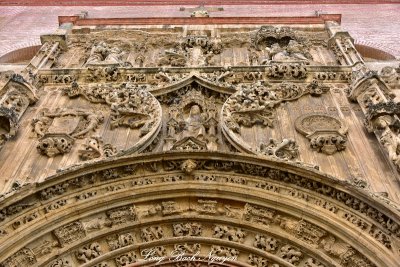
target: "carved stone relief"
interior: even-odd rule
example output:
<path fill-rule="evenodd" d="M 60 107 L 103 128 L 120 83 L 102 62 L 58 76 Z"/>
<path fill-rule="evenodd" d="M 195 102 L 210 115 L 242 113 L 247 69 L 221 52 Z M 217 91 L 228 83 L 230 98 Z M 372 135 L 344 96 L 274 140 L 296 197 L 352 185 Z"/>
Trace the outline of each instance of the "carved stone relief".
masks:
<path fill-rule="evenodd" d="M 306 114 L 297 118 L 295 124 L 296 130 L 305 136 L 310 140 L 310 147 L 315 150 L 326 154 L 331 155 L 346 148 L 347 136 L 347 127 L 343 121 L 338 118 L 332 116 L 327 114 L 317 113 L 311 114 Z"/>
<path fill-rule="evenodd" d="M 59 154 L 64 154 L 70 152 L 76 138 L 79 139 L 83 138 L 96 130 L 104 118 L 102 113 L 88 110 L 59 108 L 52 111 L 44 108 L 32 122 L 33 132 L 40 138 L 37 148 L 40 153 L 48 156 L 49 157 L 53 157 Z"/>
<path fill-rule="evenodd" d="M 294 164 L 300 153 L 296 141 L 288 136 L 261 136 L 255 131 L 273 128 L 279 105 L 308 95 L 320 96 L 330 89 L 317 81 L 333 84 L 348 82 L 350 67 L 312 65 L 315 47 L 295 30 L 283 27 L 264 26 L 250 39 L 250 33 L 240 34 L 229 28 L 202 31 L 190 29 L 181 34 L 181 28 L 140 30 L 145 38 L 138 38 L 131 51 L 108 41 L 117 31 L 103 33 L 101 29 L 81 28 L 70 31 L 75 43 L 80 35 L 90 46 L 83 69 L 40 69 L 35 81 L 46 86 L 42 93 L 71 84 L 65 91 L 69 97 L 82 97 L 89 101 L 91 106 L 109 106 L 109 117 L 93 111 L 76 109 L 42 110 L 32 124 L 34 131 L 40 138 L 39 151 L 49 157 L 69 152 L 76 139 L 84 139 L 83 148 L 77 151 L 82 160 L 100 159 L 65 170 L 42 182 L 18 191 L 19 202 L 14 203 L 5 195 L 0 211 L 1 266 L 19 266 L 42 265 L 55 267 L 80 265 L 102 267 L 141 265 L 145 255 L 164 256 L 174 250 L 191 255 L 196 254 L 230 258 L 228 263 L 211 265 L 200 259 L 194 262 L 163 263 L 164 266 L 228 266 L 246 263 L 260 267 L 296 266 L 303 267 L 324 267 L 333 265 L 349 267 L 376 267 L 385 262 L 393 263 L 398 254 L 400 232 L 395 203 L 382 197 L 376 202 L 367 195 L 365 181 L 356 177 L 342 182 L 307 166 Z M 313 149 L 329 155 L 346 148 L 347 128 L 343 121 L 331 115 L 310 113 L 296 119 L 296 129 L 310 140 Z M 397 109 L 381 104 L 388 93 L 379 94 L 372 85 L 361 96 L 371 129 L 382 131 L 380 140 L 389 153 L 391 160 L 400 166 L 400 143 L 397 130 Z M 136 132 L 141 138 L 131 150 L 119 153 L 112 144 L 105 144 L 95 131 L 104 116 L 112 129 Z M 356 52 L 349 38 L 334 38 L 336 45 L 331 46 L 346 64 Z M 22 114 L 30 102 L 22 101 L 12 93 L 4 106 Z M 247 152 L 254 155 L 221 153 L 222 133 L 235 152 Z M 303 110 L 325 110 L 324 106 L 309 101 Z M 252 130 L 257 142 L 256 146 L 248 146 L 246 132 Z M 44 220 L 56 225 L 50 230 L 36 231 Z M 50 53 L 55 45 L 47 42 L 40 54 Z M 7 239 L 14 236 L 20 241 L 16 245 Z M 137 152 L 147 152 L 129 157 L 118 157 Z M 172 32 L 157 39 L 164 30 Z M 224 61 L 225 67 L 211 67 Z M 3 128 L 10 132 L 8 120 Z M 15 129 L 19 119 L 11 121 Z M 339 97 L 339 89 L 332 98 Z M 140 68 L 133 68 L 128 61 Z"/>
<path fill-rule="evenodd" d="M 262 26 L 253 38 L 252 43 L 255 48 L 263 52 L 263 56 L 259 60 L 261 65 L 269 64 L 271 62 L 309 62 L 312 58 L 308 50 L 309 50 L 308 45 L 303 38 L 299 38 L 291 28 L 286 27 Z"/>
<path fill-rule="evenodd" d="M 89 160 L 97 158 L 109 157 L 114 156 L 117 152 L 116 148 L 113 145 L 109 144 L 104 144 L 104 143 L 101 137 L 97 136 L 92 136 L 86 140 L 86 142 L 84 145 L 84 149 L 78 151 L 80 159 L 83 160 Z"/>
<path fill-rule="evenodd" d="M 266 143 L 261 143 L 258 152 L 265 155 L 274 157 L 279 159 L 288 160 L 293 160 L 299 157 L 299 150 L 298 146 L 294 140 L 292 139 L 285 139 L 280 142 L 274 139 L 270 139 L 268 144 L 264 144 Z"/>
<path fill-rule="evenodd" d="M 298 149 L 293 139 L 284 139 L 280 145 L 278 140 L 272 140 L 267 144 L 262 144 L 256 150 L 242 140 L 241 133 L 241 128 L 260 127 L 272 127 L 276 118 L 276 111 L 280 104 L 289 101 L 293 101 L 307 94 L 318 96 L 328 91 L 329 87 L 319 85 L 316 81 L 307 85 L 284 82 L 280 84 L 272 85 L 269 84 L 255 83 L 251 85 L 242 85 L 241 89 L 230 97 L 224 104 L 222 109 L 223 131 L 227 138 L 237 146 L 242 151 L 253 153 L 258 153 L 286 160 L 291 160 L 296 158 L 298 154 Z"/>
<path fill-rule="evenodd" d="M 166 122 L 166 128 L 167 134 L 164 143 L 163 150 L 217 150 L 219 141 L 219 108 L 222 102 L 225 98 L 217 93 L 204 88 L 196 84 L 192 84 L 176 92 L 176 97 L 173 98 L 169 95 L 162 96 L 161 102 L 170 102 L 172 98 L 174 102 L 169 105 L 168 112 L 169 115 Z"/>
<path fill-rule="evenodd" d="M 18 74 L 11 74 L 6 84 L 0 90 L 0 149 L 2 148 L 6 141 L 10 139 L 16 135 L 19 126 L 18 122 L 21 118 L 28 106 L 34 104 L 37 100 L 36 94 L 34 89 L 27 83 L 23 77 Z"/>
<path fill-rule="evenodd" d="M 85 66 L 108 65 L 129 66 L 130 64 L 131 63 L 123 62 L 123 58 L 126 53 L 116 46 L 112 47 L 108 45 L 104 42 L 100 42 L 98 43 L 93 45 L 91 49 L 90 54 L 85 64 Z"/>
<path fill-rule="evenodd" d="M 154 139 L 159 129 L 161 122 L 161 107 L 155 98 L 147 91 L 145 86 L 140 86 L 130 83 L 118 85 L 113 85 L 109 84 L 103 85 L 96 84 L 81 86 L 74 82 L 70 87 L 65 90 L 69 97 L 76 97 L 80 95 L 89 101 L 96 104 L 103 103 L 110 106 L 110 125 L 111 129 L 119 127 L 126 127 L 139 130 L 139 136 L 141 139 L 131 148 L 125 151 L 124 154 L 134 152 L 141 148 L 150 139 Z M 109 144 L 100 149 L 99 141 L 92 138 L 88 140 L 87 147 L 99 156 L 102 152 L 104 156 L 110 156 L 116 154 L 115 148 Z"/>

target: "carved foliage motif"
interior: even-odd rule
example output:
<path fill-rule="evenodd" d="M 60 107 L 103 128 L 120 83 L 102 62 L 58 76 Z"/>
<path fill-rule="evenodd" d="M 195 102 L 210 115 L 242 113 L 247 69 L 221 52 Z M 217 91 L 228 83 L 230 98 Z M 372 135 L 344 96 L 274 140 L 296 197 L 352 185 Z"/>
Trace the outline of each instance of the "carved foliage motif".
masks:
<path fill-rule="evenodd" d="M 116 265 L 119 267 L 125 266 L 129 266 L 128 265 L 136 262 L 137 261 L 137 257 L 133 252 L 129 252 L 127 253 L 115 258 Z"/>
<path fill-rule="evenodd" d="M 37 147 L 38 151 L 42 154 L 52 157 L 58 154 L 64 154 L 70 151 L 74 143 L 75 138 L 82 138 L 96 130 L 96 129 L 103 120 L 103 116 L 102 113 L 85 110 L 80 110 L 78 109 L 72 110 L 60 108 L 53 111 L 50 111 L 46 109 L 42 110 L 38 116 L 32 122 L 33 131 L 40 137 Z"/>
<path fill-rule="evenodd" d="M 113 145 L 109 144 L 104 144 L 104 143 L 101 137 L 96 136 L 92 136 L 86 140 L 86 142 L 84 145 L 84 149 L 78 151 L 79 155 L 79 157 L 83 160 L 89 160 L 97 158 L 108 157 L 114 156 L 117 152 L 116 148 Z"/>
<path fill-rule="evenodd" d="M 258 152 L 265 155 L 274 157 L 279 159 L 288 160 L 293 160 L 299 157 L 299 151 L 298 146 L 294 140 L 292 139 L 283 139 L 282 142 L 279 142 L 275 139 L 271 138 L 267 144 L 263 143 L 261 143 Z"/>
<path fill-rule="evenodd" d="M 143 136 L 150 132 L 150 131 L 154 126 L 161 113 L 160 108 L 155 98 L 151 94 L 147 92 L 145 87 L 138 86 L 130 83 L 125 84 L 115 87 L 111 85 L 98 85 L 80 86 L 74 82 L 70 88 L 65 89 L 65 90 L 69 97 L 75 97 L 81 95 L 92 103 L 103 103 L 108 104 L 111 108 L 111 128 L 119 127 L 122 126 L 134 129 L 140 129 L 140 135 Z"/>
<path fill-rule="evenodd" d="M 318 151 L 329 155 L 333 154 L 338 151 L 344 150 L 346 146 L 347 138 L 347 127 L 343 121 L 338 118 L 332 116 L 327 114 L 317 113 L 309 114 L 301 116 L 296 119 L 295 124 L 296 130 L 307 137 L 310 141 L 310 147 Z"/>
<path fill-rule="evenodd" d="M 101 248 L 99 243 L 95 242 L 78 249 L 76 256 L 77 260 L 84 262 L 88 262 L 100 256 L 101 252 L 102 254 Z"/>
<path fill-rule="evenodd" d="M 4 261 L 0 266 L 9 267 L 31 266 L 37 262 L 36 258 L 31 250 L 27 248 L 23 248 Z"/>
<path fill-rule="evenodd" d="M 183 224 L 185 223 L 181 223 L 177 224 L 174 224 L 173 227 L 173 235 L 177 237 L 184 236 L 201 236 L 202 232 L 202 227 L 200 224 L 196 223 L 189 223 Z"/>
<path fill-rule="evenodd" d="M 284 82 L 280 84 L 272 86 L 259 83 L 253 84 L 250 86 L 243 85 L 241 89 L 227 100 L 223 108 L 223 117 L 226 125 L 232 132 L 240 133 L 240 127 L 250 127 L 257 125 L 272 127 L 276 114 L 275 114 L 277 106 L 282 102 L 295 100 L 306 94 L 319 95 L 326 93 L 329 88 L 319 86 L 319 85 L 314 82 L 307 86 Z"/>
<path fill-rule="evenodd" d="M 120 248 L 123 247 L 134 244 L 134 239 L 132 234 L 130 233 L 125 233 L 127 234 L 122 234 L 114 236 L 111 236 L 107 238 L 107 242 L 110 248 L 110 250 L 115 250 Z"/>

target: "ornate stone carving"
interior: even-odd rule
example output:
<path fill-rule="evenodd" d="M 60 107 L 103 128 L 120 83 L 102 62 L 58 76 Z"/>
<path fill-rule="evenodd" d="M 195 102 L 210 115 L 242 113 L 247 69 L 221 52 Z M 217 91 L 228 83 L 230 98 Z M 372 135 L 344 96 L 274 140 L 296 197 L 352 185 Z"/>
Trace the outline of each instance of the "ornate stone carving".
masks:
<path fill-rule="evenodd" d="M 173 235 L 177 237 L 186 236 L 201 236 L 202 232 L 202 228 L 201 224 L 197 223 L 180 223 L 178 224 L 174 224 L 173 227 Z"/>
<path fill-rule="evenodd" d="M 276 221 L 278 221 L 280 225 L 280 227 L 289 232 L 293 234 L 298 238 L 310 244 L 314 245 L 318 245 L 320 240 L 328 233 L 326 231 L 310 223 L 303 220 L 298 221 L 286 218 L 276 218 Z"/>
<path fill-rule="evenodd" d="M 110 250 L 114 250 L 130 245 L 134 244 L 134 238 L 132 234 L 130 233 L 125 233 L 127 234 L 123 234 L 112 236 L 107 237 L 106 240 L 110 249 Z"/>
<path fill-rule="evenodd" d="M 34 247 L 32 250 L 36 258 L 37 257 L 41 257 L 51 253 L 54 247 L 58 246 L 58 242 L 56 241 L 51 241 L 45 240 L 41 243 L 37 245 L 39 246 Z"/>
<path fill-rule="evenodd" d="M 141 230 L 141 237 L 144 242 L 148 242 L 160 239 L 164 236 L 162 228 L 159 226 L 153 226 L 149 227 L 143 228 Z"/>
<path fill-rule="evenodd" d="M 387 127 L 395 128 L 395 129 L 399 128 L 400 121 L 393 116 L 400 114 L 400 104 L 393 101 L 389 101 L 387 102 L 380 102 L 375 104 L 371 103 L 367 106 L 367 111 L 365 115 L 365 120 L 364 124 L 369 132 L 373 132 L 375 130 L 380 130 L 387 129 Z"/>
<path fill-rule="evenodd" d="M 129 266 L 128 265 L 136 262 L 137 261 L 137 257 L 135 253 L 131 252 L 129 252 L 127 253 L 122 255 L 115 258 L 116 265 L 119 267 L 125 266 Z"/>
<path fill-rule="evenodd" d="M 396 68 L 391 67 L 387 66 L 387 67 L 382 68 L 379 74 L 382 79 L 392 90 L 400 88 L 400 66 Z"/>
<path fill-rule="evenodd" d="M 275 116 L 275 110 L 280 103 L 297 99 L 307 94 L 319 95 L 326 92 L 329 88 L 319 86 L 312 82 L 309 86 L 304 86 L 285 82 L 274 86 L 257 83 L 250 86 L 244 86 L 236 93 L 229 98 L 224 105 L 223 110 L 223 117 L 227 128 L 236 133 L 240 133 L 240 127 L 250 127 L 257 125 L 272 127 Z"/>
<path fill-rule="evenodd" d="M 77 260 L 80 261 L 85 262 L 85 263 L 90 261 L 98 257 L 99 257 L 102 252 L 101 249 L 100 244 L 96 242 L 94 242 L 81 248 L 77 250 L 76 255 Z"/>
<path fill-rule="evenodd" d="M 303 79 L 307 77 L 307 73 L 308 73 L 307 69 L 304 65 L 300 64 L 277 64 L 275 63 L 265 68 L 265 73 L 267 77 L 277 79 L 281 79 L 285 78 L 288 79 L 292 78 L 297 79 Z"/>
<path fill-rule="evenodd" d="M 244 208 L 243 219 L 249 221 L 263 224 L 268 226 L 274 219 L 276 211 L 272 209 L 257 206 L 246 203 L 246 204 Z"/>
<path fill-rule="evenodd" d="M 220 54 L 222 51 L 222 46 L 220 40 L 216 38 L 210 38 L 206 35 L 201 34 L 187 36 L 183 42 L 183 49 L 190 55 L 189 64 L 192 66 L 205 66 L 214 64 L 214 56 Z"/>
<path fill-rule="evenodd" d="M 69 260 L 62 258 L 51 262 L 48 266 L 49 267 L 72 267 L 72 265 Z"/>
<path fill-rule="evenodd" d="M 185 243 L 183 244 L 175 244 L 174 246 L 174 250 L 178 252 L 180 254 L 191 254 L 193 255 L 200 252 L 201 248 L 201 245 L 197 243 L 191 244 Z"/>
<path fill-rule="evenodd" d="M 304 266 L 305 267 L 326 267 L 325 265 L 319 262 L 319 261 L 312 258 L 309 258 L 305 261 Z"/>
<path fill-rule="evenodd" d="M 17 214 L 27 208 L 31 207 L 32 205 L 33 204 L 18 203 L 20 204 L 15 204 L 7 207 L 0 210 L 0 222 L 4 221 L 6 218 L 15 214 Z"/>
<path fill-rule="evenodd" d="M 199 199 L 198 202 L 198 204 L 196 208 L 196 211 L 203 214 L 216 214 L 217 212 L 217 201 L 213 200 L 207 200 Z"/>
<path fill-rule="evenodd" d="M 224 239 L 235 242 L 243 243 L 245 238 L 246 234 L 242 229 L 238 228 L 234 228 L 227 226 L 220 225 L 216 225 L 214 228 L 213 237 Z"/>
<path fill-rule="evenodd" d="M 137 220 L 137 214 L 136 207 L 132 205 L 127 205 L 129 206 L 125 206 L 118 208 L 113 209 L 106 212 L 107 217 L 110 221 L 111 225 L 117 225 Z"/>
<path fill-rule="evenodd" d="M 167 123 L 167 136 L 165 139 L 163 150 L 217 150 L 218 146 L 217 142 L 218 140 L 217 134 L 218 128 L 218 110 L 216 105 L 216 101 L 212 95 L 208 97 L 199 90 L 195 88 L 190 89 L 186 93 L 181 95 L 181 99 L 176 101 L 179 103 L 170 106 L 169 111 L 169 117 Z"/>
<path fill-rule="evenodd" d="M 146 90 L 146 86 L 140 86 L 130 83 L 114 86 L 110 85 L 80 86 L 74 82 L 70 88 L 65 89 L 65 91 L 69 97 L 75 97 L 81 95 L 92 103 L 104 103 L 109 105 L 111 109 L 111 113 L 110 115 L 111 121 L 110 126 L 112 129 L 118 127 L 127 127 L 140 130 L 140 137 L 144 136 L 150 133 L 154 134 L 160 123 L 161 107 L 155 98 Z"/>
<path fill-rule="evenodd" d="M 58 154 L 64 154 L 70 151 L 74 142 L 75 138 L 82 138 L 95 130 L 103 120 L 103 116 L 102 113 L 85 110 L 72 110 L 60 108 L 52 111 L 45 109 L 41 111 L 37 118 L 32 121 L 33 130 L 40 138 L 37 147 L 40 153 L 52 157 Z"/>
<path fill-rule="evenodd" d="M 126 54 L 120 48 L 116 46 L 112 47 L 108 45 L 104 42 L 100 42 L 92 46 L 90 53 L 90 54 L 85 64 L 86 66 L 95 65 L 105 65 L 109 64 L 123 66 L 129 65 L 129 63 L 127 63 L 123 62 L 122 57 Z"/>
<path fill-rule="evenodd" d="M 85 237 L 86 235 L 85 231 L 81 222 L 77 221 L 70 223 L 55 230 L 54 229 L 54 234 L 62 247 L 66 245 L 70 244 L 80 239 Z"/>
<path fill-rule="evenodd" d="M 29 105 L 34 104 L 37 100 L 34 88 L 28 84 L 23 77 L 18 74 L 13 74 L 9 76 L 8 80 L 4 86 L 0 90 L 0 149 L 2 148 L 6 141 L 10 139 L 16 135 L 19 126 L 18 122 L 25 111 Z"/>
<path fill-rule="evenodd" d="M 341 119 L 331 116 L 327 114 L 317 113 L 310 114 L 306 114 L 301 116 L 296 119 L 295 124 L 296 130 L 307 137 L 310 141 L 311 148 L 328 155 L 334 154 L 335 152 L 340 151 L 345 149 L 347 140 L 347 127 Z"/>
<path fill-rule="evenodd" d="M 257 234 L 255 237 L 255 242 L 254 240 L 253 246 L 264 251 L 271 253 L 275 253 L 279 246 L 279 244 L 278 240 L 272 237 L 261 235 Z"/>
<path fill-rule="evenodd" d="M 278 256 L 285 260 L 286 261 L 296 266 L 300 261 L 303 256 L 303 254 L 301 251 L 294 247 L 290 245 L 285 245 L 281 247 L 279 253 L 278 251 Z"/>
<path fill-rule="evenodd" d="M 221 257 L 226 257 L 225 261 L 226 260 L 236 261 L 234 260 L 236 260 L 239 254 L 239 251 L 236 249 L 228 247 L 213 245 L 212 247 L 211 245 L 211 250 L 210 254 L 213 255 Z"/>
<path fill-rule="evenodd" d="M 262 51 L 263 55 L 260 60 L 261 65 L 266 64 L 270 62 L 291 62 L 295 61 L 299 62 L 307 62 L 312 59 L 312 57 L 309 52 L 308 44 L 306 44 L 305 40 L 296 36 L 296 34 L 290 27 L 286 27 L 262 26 L 255 35 L 252 40 L 252 45 L 260 51 Z"/>
<path fill-rule="evenodd" d="M 88 160 L 105 157 L 109 157 L 114 156 L 117 152 L 116 148 L 113 145 L 109 144 L 104 144 L 104 143 L 101 137 L 97 136 L 93 136 L 87 139 L 86 138 L 86 143 L 84 145 L 84 149 L 78 151 L 79 155 L 79 157 L 83 160 Z"/>
<path fill-rule="evenodd" d="M 268 260 L 259 256 L 253 254 L 249 254 L 248 261 L 248 262 L 251 266 L 262 267 L 268 266 Z"/>
<path fill-rule="evenodd" d="M 31 250 L 27 248 L 24 248 L 18 251 L 10 257 L 8 258 L 3 262 L 2 262 L 1 266 L 8 267 L 30 266 L 36 263 L 37 261 L 35 256 Z"/>
<path fill-rule="evenodd" d="M 293 160 L 299 157 L 299 151 L 298 146 L 294 140 L 292 139 L 283 139 L 282 142 L 278 142 L 276 139 L 270 138 L 269 143 L 265 144 L 266 143 L 261 143 L 258 152 L 261 154 L 274 157 L 279 159 L 288 160 Z"/>
<path fill-rule="evenodd" d="M 380 143 L 386 148 L 387 152 L 388 152 L 389 158 L 396 167 L 399 172 L 400 170 L 400 136 L 397 134 L 393 132 L 388 128 L 381 135 L 379 139 Z"/>
<path fill-rule="evenodd" d="M 187 63 L 188 59 L 187 58 L 187 53 L 180 47 L 176 47 L 174 48 L 165 50 L 163 54 L 159 57 L 157 64 L 159 66 L 184 67 Z"/>

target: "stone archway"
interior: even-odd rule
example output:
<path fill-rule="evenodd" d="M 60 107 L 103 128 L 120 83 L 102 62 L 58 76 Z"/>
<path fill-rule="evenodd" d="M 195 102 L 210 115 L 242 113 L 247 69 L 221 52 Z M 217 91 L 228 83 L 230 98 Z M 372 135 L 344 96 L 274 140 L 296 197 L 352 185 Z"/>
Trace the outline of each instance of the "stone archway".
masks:
<path fill-rule="evenodd" d="M 216 266 L 387 266 L 395 266 L 398 253 L 400 232 L 398 207 L 384 199 L 387 203 L 363 189 L 325 175 L 316 170 L 291 163 L 251 156 L 213 152 L 176 152 L 142 154 L 111 160 L 106 160 L 84 166 L 72 168 L 47 179 L 39 184 L 26 186 L 3 197 L 0 210 L 0 230 L 2 234 L 1 262 L 5 266 L 154 266 L 154 262 L 144 260 L 144 255 L 153 250 L 156 257 L 168 257 L 175 249 L 192 256 L 199 251 L 199 264 L 164 261 L 163 266 L 207 266 L 207 255 L 235 258 L 230 263 L 215 262 Z"/>

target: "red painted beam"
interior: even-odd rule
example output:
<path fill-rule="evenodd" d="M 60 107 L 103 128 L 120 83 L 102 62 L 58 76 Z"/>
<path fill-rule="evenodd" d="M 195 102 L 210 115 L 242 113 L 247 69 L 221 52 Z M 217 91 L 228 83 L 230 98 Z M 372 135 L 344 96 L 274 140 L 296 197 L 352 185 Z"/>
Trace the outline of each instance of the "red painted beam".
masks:
<path fill-rule="evenodd" d="M 328 21 L 335 21 L 341 23 L 341 14 L 321 14 L 320 16 L 296 17 L 204 17 L 182 17 L 160 18 L 79 18 L 79 16 L 59 16 L 59 24 L 68 23 L 72 23 L 78 26 L 89 26 L 112 25 L 185 25 L 189 24 L 194 25 L 227 24 L 322 24 Z"/>

